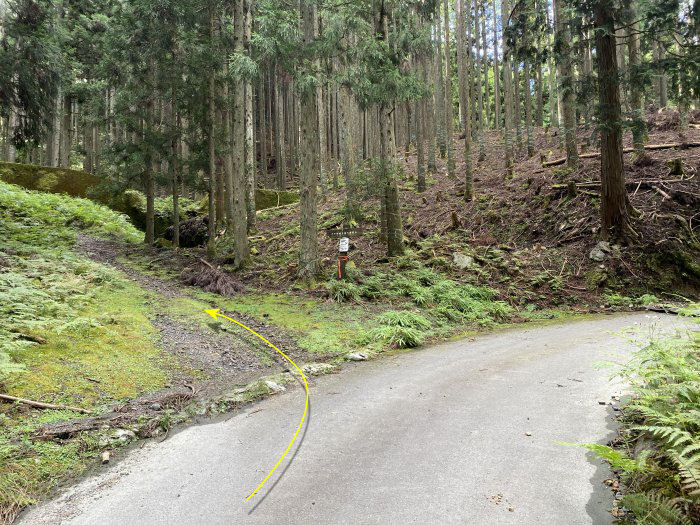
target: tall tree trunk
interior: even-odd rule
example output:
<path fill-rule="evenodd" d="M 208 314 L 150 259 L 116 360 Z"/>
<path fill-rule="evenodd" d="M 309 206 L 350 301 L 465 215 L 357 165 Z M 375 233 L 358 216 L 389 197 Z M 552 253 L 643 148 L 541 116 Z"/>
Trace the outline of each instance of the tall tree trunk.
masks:
<path fill-rule="evenodd" d="M 621 108 L 619 90 L 618 67 L 616 53 L 615 24 L 612 4 L 605 0 L 598 0 L 595 6 L 596 45 L 597 51 L 599 97 L 601 132 L 601 236 L 605 239 L 623 239 L 631 233 L 631 229 L 624 178 L 621 117 Z"/>
<path fill-rule="evenodd" d="M 417 191 L 420 193 L 426 190 L 424 147 L 425 131 L 426 126 L 425 119 L 425 99 L 420 99 L 415 102 L 416 128 L 416 143 L 417 165 Z"/>
<path fill-rule="evenodd" d="M 274 125 L 275 141 L 276 171 L 277 189 L 281 191 L 286 190 L 286 170 L 287 162 L 286 158 L 287 154 L 285 139 L 284 120 L 284 99 L 283 90 L 281 85 L 283 81 L 283 73 L 279 65 L 276 65 L 273 83 L 274 100 L 275 126 Z"/>
<path fill-rule="evenodd" d="M 504 37 L 503 42 L 503 67 L 504 101 L 504 111 L 505 115 L 504 124 L 504 147 L 505 159 L 506 177 L 511 178 L 513 175 L 513 149 L 512 142 L 513 138 L 512 133 L 512 100 L 511 77 L 510 50 Z M 508 23 L 510 10 L 508 0 L 502 0 L 501 7 L 502 25 L 503 31 L 508 27 Z"/>
<path fill-rule="evenodd" d="M 434 70 L 432 53 L 430 57 L 423 56 L 421 60 L 425 78 L 425 82 L 428 87 L 430 92 L 425 102 L 426 139 L 427 147 L 427 171 L 433 174 L 437 173 L 437 132 L 436 128 L 439 122 L 436 113 L 435 100 L 434 95 L 436 88 L 432 71 Z"/>
<path fill-rule="evenodd" d="M 630 86 L 630 105 L 632 116 L 632 131 L 634 148 L 638 156 L 642 156 L 645 154 L 644 147 L 646 132 L 646 122 L 644 116 L 644 110 L 642 102 L 643 90 L 643 82 L 640 73 L 640 69 L 639 28 L 635 6 L 635 1 L 630 2 L 630 18 L 634 21 L 632 25 L 628 30 L 628 48 L 630 75 L 629 74 Z"/>
<path fill-rule="evenodd" d="M 175 248 L 179 247 L 179 220 L 180 216 L 179 205 L 180 158 L 180 153 L 178 149 L 180 127 L 180 118 L 177 109 L 177 91 L 175 82 L 174 80 L 171 92 L 171 124 L 173 128 L 170 147 L 170 161 L 169 165 L 171 173 L 173 208 L 173 236 L 172 243 Z"/>
<path fill-rule="evenodd" d="M 396 146 L 390 119 L 391 106 L 387 104 L 380 106 L 379 124 L 380 132 L 380 164 L 384 181 L 384 200 L 386 223 L 386 231 L 387 253 L 389 257 L 402 255 L 404 252 L 402 226 L 402 222 L 400 213 L 399 196 L 395 173 Z"/>
<path fill-rule="evenodd" d="M 564 13 L 562 6 L 563 0 L 553 0 L 556 32 L 555 37 L 555 49 L 559 51 L 556 55 L 559 83 L 559 91 L 561 95 L 567 166 L 574 168 L 578 162 L 578 153 L 576 141 L 576 104 L 571 61 L 571 48 L 570 44 L 571 36 L 569 28 L 570 20 Z"/>
<path fill-rule="evenodd" d="M 458 70 L 458 82 L 460 109 L 460 114 L 465 138 L 464 141 L 464 163 L 465 191 L 464 196 L 465 200 L 469 201 L 473 199 L 473 181 L 472 158 L 471 106 L 468 99 L 467 74 L 467 54 L 471 51 L 465 44 L 464 40 L 465 28 L 465 10 L 469 8 L 469 4 L 470 0 L 457 0 L 457 48 Z"/>
<path fill-rule="evenodd" d="M 657 103 L 660 110 L 666 107 L 668 103 L 667 90 L 667 81 L 665 73 L 662 66 L 660 64 L 665 58 L 666 52 L 665 47 L 662 41 L 655 38 L 652 45 L 653 47 L 653 56 L 658 72 L 655 81 L 655 86 Z"/>
<path fill-rule="evenodd" d="M 146 200 L 146 228 L 144 240 L 146 244 L 153 244 L 155 239 L 154 230 L 154 209 L 155 187 L 155 171 L 157 164 L 156 156 L 153 145 L 153 140 L 155 113 L 155 85 L 154 72 L 149 75 L 149 84 L 150 92 L 147 99 L 146 106 L 146 151 L 144 171 L 144 185 Z"/>
<path fill-rule="evenodd" d="M 499 65 L 498 51 L 497 10 L 496 0 L 493 0 L 492 6 L 493 8 L 493 61 L 494 83 L 494 129 L 499 130 L 501 126 L 501 100 L 500 77 L 501 77 Z"/>
<path fill-rule="evenodd" d="M 445 40 L 444 44 L 445 54 L 445 112 L 446 134 L 447 160 L 447 169 L 449 177 L 455 177 L 455 165 L 453 135 L 453 110 L 451 80 L 451 68 L 449 4 L 448 0 L 443 0 L 444 12 L 444 22 Z"/>
<path fill-rule="evenodd" d="M 7 134 L 8 138 L 7 151 L 7 155 L 6 160 L 11 163 L 14 163 L 16 160 L 16 149 L 14 141 L 14 134 L 16 123 L 16 112 L 14 108 L 15 107 L 11 107 L 9 112 L 8 123 L 8 129 Z"/>
<path fill-rule="evenodd" d="M 300 145 L 301 154 L 300 175 L 300 208 L 301 212 L 300 227 L 300 242 L 298 274 L 300 278 L 312 278 L 318 271 L 317 195 L 318 173 L 318 154 L 319 146 L 317 92 L 315 88 L 305 87 L 300 96 L 300 124 L 301 128 Z M 307 50 L 313 42 L 315 35 L 315 9 L 312 0 L 300 0 L 300 12 L 302 35 L 302 43 Z"/>
<path fill-rule="evenodd" d="M 260 77 L 258 85 L 258 99 L 257 97 L 258 121 L 257 134 L 258 138 L 260 155 L 260 163 L 259 167 L 264 187 L 271 187 L 270 182 L 268 179 L 268 139 L 267 141 L 268 132 L 267 128 L 266 103 L 265 82 L 266 75 L 264 72 Z"/>
<path fill-rule="evenodd" d="M 547 11 L 548 37 L 549 45 L 548 68 L 549 92 L 550 126 L 553 130 L 558 129 L 560 125 L 558 107 L 557 86 L 556 71 L 554 57 L 554 23 L 549 20 L 549 11 Z"/>
<path fill-rule="evenodd" d="M 445 159 L 447 153 L 445 103 L 445 89 L 443 81 L 443 68 L 441 44 L 441 29 L 442 25 L 440 16 L 439 7 L 437 7 L 435 19 L 434 44 L 433 48 L 434 52 L 434 86 L 435 84 L 434 96 L 435 112 L 437 121 L 436 126 L 436 130 L 437 144 L 440 156 Z"/>
<path fill-rule="evenodd" d="M 246 122 L 245 83 L 238 80 L 234 85 L 233 122 L 233 227 L 234 253 L 234 264 L 239 269 L 247 263 L 249 256 L 249 249 L 247 233 L 248 224 L 246 198 L 246 163 L 245 148 L 246 130 L 245 126 Z M 245 0 L 234 0 L 234 51 L 241 56 L 245 51 Z"/>
<path fill-rule="evenodd" d="M 484 0 L 481 6 L 481 28 L 483 57 L 483 85 L 485 105 L 485 117 L 484 124 L 487 128 L 491 119 L 489 75 L 488 54 L 488 37 L 486 29 L 486 20 L 487 16 L 486 9 L 485 0 Z"/>
<path fill-rule="evenodd" d="M 520 65 L 516 56 L 512 62 L 513 72 L 512 94 L 513 98 L 513 118 L 515 130 L 515 143 L 518 154 L 522 154 L 523 145 L 521 120 L 522 122 L 521 107 L 520 84 Z"/>
<path fill-rule="evenodd" d="M 63 102 L 63 108 L 61 130 L 60 157 L 60 166 L 66 168 L 70 167 L 70 157 L 72 141 L 71 142 L 72 132 L 71 128 L 72 124 L 72 116 L 73 102 L 70 95 L 65 95 Z"/>
<path fill-rule="evenodd" d="M 474 87 L 477 92 L 478 108 L 478 130 L 479 152 L 478 161 L 481 162 L 486 159 L 485 148 L 485 128 L 486 126 L 485 119 L 483 94 L 482 92 L 480 82 L 482 66 L 485 71 L 486 67 L 485 60 L 486 50 L 481 51 L 480 26 L 480 18 L 478 6 L 478 0 L 474 0 L 474 34 L 476 53 L 476 59 L 475 64 L 476 66 Z"/>
<path fill-rule="evenodd" d="M 59 91 L 56 96 L 52 121 L 52 128 L 49 134 L 49 138 L 47 142 L 47 156 L 46 163 L 52 167 L 58 167 L 60 158 L 60 148 L 61 126 L 62 121 L 61 117 L 62 97 Z"/>
<path fill-rule="evenodd" d="M 222 114 L 223 140 L 225 147 L 223 167 L 224 178 L 226 226 L 228 232 L 232 232 L 234 228 L 234 193 L 233 189 L 234 169 L 234 140 L 232 126 L 232 119 L 231 110 L 232 106 L 228 81 L 229 71 L 229 60 L 227 56 L 224 60 L 224 75 L 226 79 L 222 86 L 222 90 L 223 108 L 220 110 Z"/>
<path fill-rule="evenodd" d="M 207 113 L 208 125 L 208 228 L 207 254 L 212 259 L 215 255 L 215 237 L 216 229 L 215 225 L 216 219 L 215 213 L 216 191 L 216 123 L 217 119 L 216 102 L 216 73 L 213 67 L 208 73 L 208 109 Z M 215 38 L 215 11 L 211 5 L 209 15 L 209 32 L 210 42 L 213 47 Z"/>
<path fill-rule="evenodd" d="M 319 176 L 319 181 L 322 193 L 324 199 L 328 184 L 328 158 L 327 135 L 326 108 L 324 94 L 328 88 L 323 84 L 319 83 L 316 89 L 316 96 L 318 128 Z M 322 30 L 320 17 L 316 11 L 316 17 L 315 26 L 316 36 L 320 36 Z M 317 60 L 317 67 L 321 70 L 322 63 Z"/>
<path fill-rule="evenodd" d="M 526 129 L 527 151 L 528 158 L 534 157 L 534 142 L 532 120 L 532 112 L 531 79 L 529 59 L 527 57 L 524 62 L 524 67 L 523 71 L 524 81 L 523 86 L 525 94 L 525 123 Z"/>
<path fill-rule="evenodd" d="M 244 140 L 245 174 L 245 189 L 246 225 L 247 232 L 252 232 L 256 230 L 256 207 L 255 200 L 256 178 L 256 154 L 254 134 L 254 112 L 253 97 L 254 93 L 252 81 L 248 78 L 245 82 L 244 89 L 244 118 L 245 136 Z M 251 59 L 252 13 L 252 0 L 244 0 L 244 47 L 246 56 Z"/>

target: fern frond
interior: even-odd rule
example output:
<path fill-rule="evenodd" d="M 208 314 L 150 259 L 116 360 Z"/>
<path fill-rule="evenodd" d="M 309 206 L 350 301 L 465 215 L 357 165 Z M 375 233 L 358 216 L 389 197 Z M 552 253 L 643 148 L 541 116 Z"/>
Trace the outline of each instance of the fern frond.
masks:
<path fill-rule="evenodd" d="M 677 448 L 683 445 L 693 443 L 693 436 L 688 432 L 676 427 L 652 425 L 640 425 L 632 428 L 635 430 L 649 433 L 657 440 L 665 441 L 669 447 Z"/>
<path fill-rule="evenodd" d="M 681 498 L 675 498 L 672 500 L 656 494 L 634 493 L 625 496 L 622 500 L 623 505 L 632 511 L 636 518 L 637 525 L 692 525 L 691 520 L 682 510 L 678 508 L 679 504 L 685 501 Z"/>
<path fill-rule="evenodd" d="M 700 498 L 700 452 L 693 455 L 685 455 L 673 452 L 670 455 L 678 469 L 681 481 L 681 487 L 683 492 L 695 499 Z"/>

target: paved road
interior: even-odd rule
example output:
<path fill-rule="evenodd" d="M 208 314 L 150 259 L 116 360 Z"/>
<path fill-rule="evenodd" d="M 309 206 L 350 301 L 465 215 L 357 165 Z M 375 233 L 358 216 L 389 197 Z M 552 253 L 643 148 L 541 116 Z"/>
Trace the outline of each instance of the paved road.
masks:
<path fill-rule="evenodd" d="M 614 333 L 634 324 L 647 336 L 652 325 L 668 328 L 682 323 L 676 318 L 639 314 L 534 328 L 516 329 L 351 366 L 339 374 L 314 379 L 311 389 L 311 418 L 298 452 L 274 487 L 270 481 L 250 503 L 243 501 L 283 451 L 298 422 L 303 405 L 303 389 L 297 388 L 252 406 L 225 421 L 190 427 L 160 443 L 133 450 L 122 462 L 72 487 L 57 499 L 25 514 L 20 524 L 120 524 L 428 524 L 609 524 L 612 495 L 601 482 L 609 474 L 604 466 L 581 449 L 560 446 L 559 442 L 606 442 L 612 432 L 611 407 L 598 404 L 620 391 L 621 386 L 609 381 L 610 370 L 594 367 L 596 361 L 626 354 L 632 346 Z"/>

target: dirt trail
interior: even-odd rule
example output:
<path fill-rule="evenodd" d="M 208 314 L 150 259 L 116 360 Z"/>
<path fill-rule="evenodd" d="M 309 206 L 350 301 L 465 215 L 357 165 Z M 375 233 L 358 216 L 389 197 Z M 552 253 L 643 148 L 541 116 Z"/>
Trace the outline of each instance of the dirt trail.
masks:
<path fill-rule="evenodd" d="M 197 400 L 206 401 L 227 394 L 260 377 L 288 370 L 286 361 L 261 343 L 238 330 L 210 320 L 206 329 L 194 321 L 187 323 L 155 308 L 151 321 L 159 333 L 159 346 L 165 351 L 177 357 L 178 367 L 173 373 L 170 386 L 160 391 L 151 393 L 113 408 L 111 412 L 94 417 L 78 419 L 45 425 L 36 434 L 43 438 L 69 438 L 83 431 L 96 429 L 106 425 L 113 427 L 127 426 L 145 418 L 156 418 L 164 409 L 180 409 L 184 404 Z M 131 247 L 122 243 L 80 235 L 75 248 L 95 261 L 114 267 L 145 289 L 156 294 L 164 304 L 175 298 L 192 297 L 192 288 L 144 274 L 118 260 L 123 256 L 129 257 Z M 238 319 L 282 347 L 295 358 L 307 356 L 290 336 L 255 319 L 237 314 Z M 147 422 L 138 433 L 145 437 L 157 428 Z M 174 263 L 186 266 L 186 258 Z M 154 261 L 158 261 L 158 253 L 154 251 Z"/>

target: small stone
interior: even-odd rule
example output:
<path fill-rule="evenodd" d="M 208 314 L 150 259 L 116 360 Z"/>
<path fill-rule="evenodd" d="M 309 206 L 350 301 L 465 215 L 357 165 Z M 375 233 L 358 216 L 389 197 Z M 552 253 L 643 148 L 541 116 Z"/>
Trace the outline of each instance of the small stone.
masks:
<path fill-rule="evenodd" d="M 606 405 L 607 403 L 607 402 L 603 400 L 599 400 L 598 403 L 600 405 Z"/>
<path fill-rule="evenodd" d="M 126 443 L 135 438 L 136 436 L 134 432 L 130 430 L 124 429 L 118 429 L 112 434 L 111 439 L 118 441 L 122 443 Z"/>
<path fill-rule="evenodd" d="M 528 436 L 532 436 L 532 432 L 528 431 L 524 433 L 526 434 L 524 435 Z"/>
<path fill-rule="evenodd" d="M 453 253 L 453 265 L 460 270 L 464 270 L 471 267 L 474 263 L 474 258 L 470 256 L 457 252 Z"/>
<path fill-rule="evenodd" d="M 106 464 L 109 463 L 110 459 L 110 452 L 108 451 L 104 451 L 101 455 L 101 460 L 102 464 Z"/>
<path fill-rule="evenodd" d="M 270 389 L 271 393 L 279 393 L 285 391 L 286 389 L 285 387 L 275 382 L 270 380 L 266 380 L 265 385 Z"/>
<path fill-rule="evenodd" d="M 606 241 L 599 241 L 591 251 L 589 254 L 589 258 L 594 261 L 599 262 L 604 261 L 607 256 L 611 252 L 611 248 L 610 244 Z"/>
<path fill-rule="evenodd" d="M 368 357 L 365 353 L 361 353 L 357 352 L 359 353 L 351 353 L 346 356 L 347 361 L 364 361 L 368 359 Z"/>
<path fill-rule="evenodd" d="M 153 403 L 149 405 L 149 409 L 155 411 L 159 411 L 163 408 L 162 407 L 160 403 Z"/>

